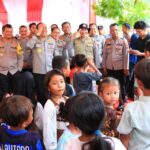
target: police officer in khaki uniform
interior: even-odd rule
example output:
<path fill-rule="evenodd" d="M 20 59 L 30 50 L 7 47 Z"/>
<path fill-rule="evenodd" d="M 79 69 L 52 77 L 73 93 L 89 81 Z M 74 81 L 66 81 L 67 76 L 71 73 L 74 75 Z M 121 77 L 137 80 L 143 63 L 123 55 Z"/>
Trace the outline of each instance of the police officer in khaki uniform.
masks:
<path fill-rule="evenodd" d="M 74 52 L 73 41 L 74 37 L 72 33 L 71 32 L 71 24 L 68 22 L 63 22 L 62 25 L 62 30 L 64 33 L 64 34 L 60 36 L 60 39 L 64 41 L 65 43 L 64 50 L 64 54 L 65 58 L 67 58 L 70 62 L 73 56 L 74 56 Z"/>
<path fill-rule="evenodd" d="M 31 39 L 27 42 L 27 47 L 31 49 L 32 50 L 33 58 L 33 72 L 35 80 L 36 85 L 37 99 L 44 107 L 45 101 L 46 103 L 45 91 L 45 87 L 44 82 L 45 74 L 52 69 L 52 61 L 54 54 L 54 53 L 56 49 L 56 43 L 54 39 L 50 36 L 47 35 L 47 28 L 45 24 L 43 23 L 39 23 L 37 26 L 37 31 L 36 35 L 33 35 Z"/>
<path fill-rule="evenodd" d="M 110 32 L 112 37 L 107 39 L 106 40 L 103 51 L 103 57 L 102 61 L 103 71 L 105 75 L 114 77 L 119 80 L 121 88 L 121 92 L 123 101 L 125 102 L 126 100 L 125 83 L 125 78 L 129 73 L 129 53 L 128 55 L 129 46 L 127 41 L 125 38 L 121 38 L 119 37 L 118 24 L 115 23 L 110 25 Z"/>
<path fill-rule="evenodd" d="M 79 31 L 81 36 L 80 37 L 75 39 L 74 41 L 74 45 L 75 55 L 78 54 L 83 54 L 89 59 L 87 60 L 93 61 L 94 59 L 94 51 L 96 48 L 96 44 L 93 38 L 89 37 L 88 36 L 88 28 L 87 24 L 83 23 L 84 24 L 80 24 L 79 27 Z"/>
<path fill-rule="evenodd" d="M 7 24 L 2 27 L 2 30 L 3 36 L 0 40 L 0 101 L 4 95 L 13 93 L 14 94 L 20 94 L 21 85 L 19 84 L 20 74 L 21 69 L 22 71 L 23 61 L 23 52 L 19 42 L 14 38 L 13 37 L 13 29 L 11 25 L 9 24 Z"/>

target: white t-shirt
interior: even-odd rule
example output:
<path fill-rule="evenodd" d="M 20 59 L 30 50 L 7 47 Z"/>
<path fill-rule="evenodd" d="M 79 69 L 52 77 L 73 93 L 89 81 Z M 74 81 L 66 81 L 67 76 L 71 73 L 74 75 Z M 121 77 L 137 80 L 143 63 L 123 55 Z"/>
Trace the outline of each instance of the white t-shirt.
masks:
<path fill-rule="evenodd" d="M 73 138 L 75 139 L 71 139 L 66 145 L 64 149 L 65 150 L 82 150 L 82 146 L 85 142 L 80 141 L 79 138 Z M 109 143 L 110 141 L 111 147 L 112 145 L 112 150 L 126 150 L 126 149 L 119 139 L 112 137 L 108 137 L 108 139 L 106 139 Z"/>
<path fill-rule="evenodd" d="M 39 130 L 40 129 L 42 132 L 43 130 L 43 105 L 42 107 L 41 103 L 37 102 L 37 103 L 34 114 L 34 119 L 35 123 Z"/>
<path fill-rule="evenodd" d="M 66 126 L 65 122 L 59 121 L 58 123 L 57 121 L 57 117 L 59 106 L 53 105 L 55 104 L 51 101 L 53 100 L 48 99 L 46 103 L 45 103 L 43 115 L 43 139 L 46 150 L 55 150 L 57 147 L 57 129 L 65 129 L 66 127 Z"/>

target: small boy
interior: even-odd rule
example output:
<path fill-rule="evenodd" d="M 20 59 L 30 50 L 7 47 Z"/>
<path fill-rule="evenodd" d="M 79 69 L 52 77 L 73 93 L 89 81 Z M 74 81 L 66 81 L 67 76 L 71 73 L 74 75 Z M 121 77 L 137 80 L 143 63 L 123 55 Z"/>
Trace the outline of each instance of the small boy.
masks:
<path fill-rule="evenodd" d="M 134 102 L 127 105 L 125 109 L 119 125 L 117 129 L 118 131 L 121 135 L 121 140 L 128 150 L 149 150 L 150 148 L 150 130 L 149 126 L 150 120 L 150 110 L 149 112 L 150 104 L 150 58 L 146 58 L 137 63 L 137 64 L 135 67 L 135 75 L 137 82 L 138 86 L 143 92 L 143 96 L 140 96 L 138 100 Z"/>
<path fill-rule="evenodd" d="M 55 56 L 52 61 L 52 68 L 54 69 L 58 69 L 63 73 L 65 77 L 69 77 L 70 73 L 70 64 L 68 60 L 63 56 Z M 66 91 L 65 96 L 71 97 L 69 96 L 75 96 L 75 92 L 71 84 L 67 84 L 66 82 Z"/>
<path fill-rule="evenodd" d="M 96 81 L 100 80 L 102 75 L 98 69 L 96 67 L 91 61 L 88 61 L 88 60 L 84 54 L 77 54 L 75 57 L 76 67 L 77 65 L 77 70 L 74 74 L 73 81 L 73 85 L 75 89 L 76 93 L 78 93 L 82 91 L 90 91 L 97 92 L 95 91 L 96 87 L 92 87 L 94 82 L 95 84 L 94 86 L 96 86 Z M 94 72 L 86 72 L 86 69 L 88 65 L 92 68 Z"/>
<path fill-rule="evenodd" d="M 36 132 L 30 132 L 24 129 L 26 128 L 30 125 L 33 119 L 33 113 L 32 104 L 29 99 L 24 96 L 14 95 L 7 98 L 3 99 L 0 105 L 0 115 L 2 119 L 2 121 L 8 125 L 8 126 L 4 125 L 0 126 L 0 149 L 4 150 L 9 149 L 19 150 L 19 149 L 38 150 L 45 150 L 44 146 L 38 133 Z"/>
<path fill-rule="evenodd" d="M 150 57 L 150 40 L 148 40 L 145 45 L 145 51 L 144 51 L 146 59 L 148 57 Z"/>

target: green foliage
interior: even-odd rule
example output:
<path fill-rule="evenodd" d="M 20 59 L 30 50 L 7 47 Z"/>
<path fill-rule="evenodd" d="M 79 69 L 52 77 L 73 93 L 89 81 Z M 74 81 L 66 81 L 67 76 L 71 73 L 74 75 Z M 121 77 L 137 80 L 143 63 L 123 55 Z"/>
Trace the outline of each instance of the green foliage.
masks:
<path fill-rule="evenodd" d="M 120 24 L 124 23 L 122 22 L 127 22 L 131 24 L 132 25 L 138 20 L 143 20 L 147 21 L 150 17 L 150 4 L 149 6 L 150 0 L 98 0 L 95 6 L 93 6 L 94 10 L 95 10 L 97 15 L 105 18 L 109 18 L 113 19 Z"/>

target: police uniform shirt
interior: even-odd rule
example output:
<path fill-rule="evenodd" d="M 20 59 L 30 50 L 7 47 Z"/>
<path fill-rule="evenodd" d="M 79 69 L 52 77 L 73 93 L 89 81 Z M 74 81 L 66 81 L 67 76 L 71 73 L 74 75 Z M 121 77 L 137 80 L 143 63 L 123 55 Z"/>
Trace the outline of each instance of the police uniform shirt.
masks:
<path fill-rule="evenodd" d="M 73 41 L 73 36 L 71 32 L 70 34 L 66 34 L 65 36 L 65 34 L 60 37 L 60 39 L 62 39 L 65 43 L 64 48 L 66 52 L 66 56 L 65 57 L 70 60 L 71 60 L 71 59 L 74 55 Z"/>
<path fill-rule="evenodd" d="M 45 39 L 41 39 L 36 36 L 33 36 L 27 43 L 27 47 L 31 49 L 32 49 L 33 59 L 33 73 L 41 74 L 45 74 L 52 69 L 52 61 L 54 54 L 54 52 L 56 48 L 56 43 L 54 39 L 50 36 L 46 36 L 48 37 Z"/>
<path fill-rule="evenodd" d="M 74 41 L 74 45 L 75 55 L 78 54 L 82 54 L 86 55 L 87 58 L 93 59 L 94 58 L 94 54 L 93 53 L 95 52 L 93 52 L 96 47 L 96 44 L 94 40 L 90 37 L 86 37 L 82 39 L 79 37 L 78 39 L 77 37 Z"/>
<path fill-rule="evenodd" d="M 33 56 L 32 58 L 32 53 L 31 49 L 27 48 L 27 46 L 28 38 L 24 39 L 19 39 L 19 41 L 23 50 L 23 54 L 24 58 L 23 56 L 23 61 L 29 65 L 31 69 L 32 67 L 32 62 Z"/>
<path fill-rule="evenodd" d="M 12 39 L 9 43 L 4 41 L 3 39 L 4 38 L 0 39 L 0 73 L 6 75 L 7 75 L 9 71 L 11 74 L 15 74 L 17 71 L 21 71 L 23 66 L 23 53 L 22 49 L 20 45 L 16 39 Z"/>
<path fill-rule="evenodd" d="M 94 52 L 94 61 L 97 68 L 102 68 L 102 53 L 105 42 L 105 37 L 101 35 L 97 35 L 93 37 L 90 38 L 93 38 L 95 40 L 96 44 L 96 48 Z"/>
<path fill-rule="evenodd" d="M 117 70 L 128 69 L 129 67 L 129 56 L 128 52 L 129 48 L 127 40 L 123 38 L 119 38 L 115 40 L 111 39 L 113 38 L 108 38 L 105 43 L 103 51 L 103 57 L 102 64 L 103 68 L 109 69 L 112 70 Z"/>
<path fill-rule="evenodd" d="M 65 42 L 64 41 L 59 39 L 59 40 L 56 41 L 56 49 L 54 54 L 55 56 L 59 55 L 64 56 L 66 57 L 65 48 L 64 50 Z"/>

